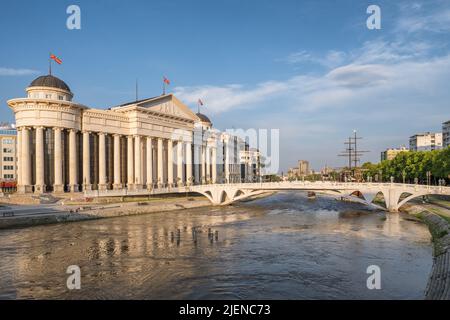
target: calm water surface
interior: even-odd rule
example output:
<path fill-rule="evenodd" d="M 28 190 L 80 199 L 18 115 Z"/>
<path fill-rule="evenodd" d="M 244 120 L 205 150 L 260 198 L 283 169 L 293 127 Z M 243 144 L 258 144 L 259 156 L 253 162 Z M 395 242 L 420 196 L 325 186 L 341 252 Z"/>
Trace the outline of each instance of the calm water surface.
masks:
<path fill-rule="evenodd" d="M 141 299 L 357 299 L 419 299 L 423 297 L 432 262 L 432 250 L 429 232 L 423 224 L 407 220 L 407 216 L 366 210 L 363 206 L 339 202 L 322 196 L 312 202 L 302 193 L 286 192 L 252 202 L 221 208 L 203 208 L 167 213 L 154 214 L 0 231 L 0 299 L 41 299 L 45 298 L 68 299 L 111 299 L 116 298 Z M 381 268 L 382 290 L 368 290 L 366 286 L 366 267 L 377 264 Z M 81 269 L 81 290 L 69 291 L 66 287 L 66 267 L 77 264 Z M 218 239 L 207 236 L 209 228 L 213 232 L 218 231 Z M 176 237 L 180 228 L 180 239 Z"/>

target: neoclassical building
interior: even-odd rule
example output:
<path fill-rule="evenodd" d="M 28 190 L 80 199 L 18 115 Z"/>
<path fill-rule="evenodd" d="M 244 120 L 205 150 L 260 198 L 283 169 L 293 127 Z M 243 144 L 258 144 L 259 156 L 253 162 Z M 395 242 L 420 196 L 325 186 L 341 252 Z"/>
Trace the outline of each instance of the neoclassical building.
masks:
<path fill-rule="evenodd" d="M 73 101 L 73 93 L 65 82 L 52 75 L 39 76 L 26 89 L 27 97 L 8 100 L 8 104 L 15 114 L 17 133 L 18 183 L 18 192 L 24 193 L 65 192 L 79 192 L 91 190 L 105 190 L 126 188 L 130 190 L 154 189 L 205 183 L 224 183 L 241 181 L 239 165 L 239 139 L 214 129 L 208 117 L 202 114 L 193 112 L 172 94 L 168 94 L 123 104 L 105 109 L 94 109 Z"/>

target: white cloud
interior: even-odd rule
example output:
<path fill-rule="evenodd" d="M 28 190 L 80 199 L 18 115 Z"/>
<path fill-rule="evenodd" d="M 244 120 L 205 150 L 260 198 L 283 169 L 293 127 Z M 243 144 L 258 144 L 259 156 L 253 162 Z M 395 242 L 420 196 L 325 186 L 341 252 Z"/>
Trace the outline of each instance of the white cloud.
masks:
<path fill-rule="evenodd" d="M 412 33 L 422 32 L 443 33 L 450 31 L 450 10 L 448 6 L 448 1 L 429 1 L 431 2 L 417 3 L 402 3 L 400 6 L 400 18 L 398 19 L 396 27 L 397 31 Z"/>
<path fill-rule="evenodd" d="M 295 52 L 289 55 L 285 58 L 276 60 L 279 61 L 286 62 L 290 64 L 307 63 L 312 63 L 321 65 L 325 67 L 330 68 L 338 66 L 342 64 L 346 59 L 346 55 L 344 52 L 340 51 L 331 50 L 327 52 L 324 56 L 315 55 L 304 50 L 300 50 L 302 51 Z"/>
<path fill-rule="evenodd" d="M 369 99 L 390 98 L 399 100 L 398 104 L 407 104 L 410 96 L 422 94 L 427 97 L 429 92 L 441 90 L 447 92 L 443 87 L 443 83 L 435 80 L 446 81 L 450 76 L 450 56 L 444 56 L 433 58 L 429 56 L 431 45 L 426 42 L 412 41 L 408 42 L 399 40 L 389 42 L 379 39 L 364 43 L 361 47 L 350 52 L 341 54 L 336 51 L 336 56 L 345 56 L 349 61 L 344 65 L 333 68 L 323 74 L 315 75 L 298 75 L 282 81 L 265 81 L 253 86 L 240 84 L 217 86 L 208 85 L 192 87 L 181 87 L 175 88 L 175 93 L 188 103 L 195 104 L 199 97 L 206 102 L 208 112 L 215 114 L 224 112 L 234 109 L 248 109 L 257 108 L 261 105 L 276 102 L 279 106 L 281 98 L 284 108 L 307 111 L 317 110 L 323 108 L 332 109 L 340 108 Z M 305 59 L 313 59 L 309 53 L 301 52 L 294 57 L 298 61 Z M 335 56 L 334 52 L 328 55 Z"/>
<path fill-rule="evenodd" d="M 39 71 L 30 69 L 22 69 L 8 68 L 0 67 L 0 76 L 17 76 L 30 75 L 39 73 Z"/>

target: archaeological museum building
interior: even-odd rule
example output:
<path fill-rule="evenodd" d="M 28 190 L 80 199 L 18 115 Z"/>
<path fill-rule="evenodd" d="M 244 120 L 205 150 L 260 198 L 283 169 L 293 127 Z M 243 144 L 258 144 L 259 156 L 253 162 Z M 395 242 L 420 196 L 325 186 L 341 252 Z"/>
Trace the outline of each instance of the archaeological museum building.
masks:
<path fill-rule="evenodd" d="M 102 109 L 94 109 L 73 101 L 74 94 L 66 83 L 53 75 L 39 76 L 26 89 L 26 97 L 8 100 L 8 105 L 14 112 L 17 131 L 17 187 L 19 193 L 69 192 L 100 191 L 125 189 L 130 190 L 149 190 L 212 183 L 231 183 L 257 181 L 259 156 L 257 150 L 251 150 L 245 142 L 237 136 L 214 129 L 208 117 L 203 114 L 194 112 L 171 93 Z"/>

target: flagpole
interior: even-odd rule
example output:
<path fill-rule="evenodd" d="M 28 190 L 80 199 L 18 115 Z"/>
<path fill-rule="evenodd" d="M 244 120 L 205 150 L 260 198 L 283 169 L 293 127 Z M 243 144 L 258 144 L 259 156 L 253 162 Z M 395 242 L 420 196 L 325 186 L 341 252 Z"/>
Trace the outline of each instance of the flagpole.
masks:
<path fill-rule="evenodd" d="M 49 58 L 49 75 L 51 75 L 51 53 L 50 51 Z"/>
<path fill-rule="evenodd" d="M 136 89 L 135 87 L 136 93 L 136 103 L 138 100 L 138 81 L 136 77 Z"/>

